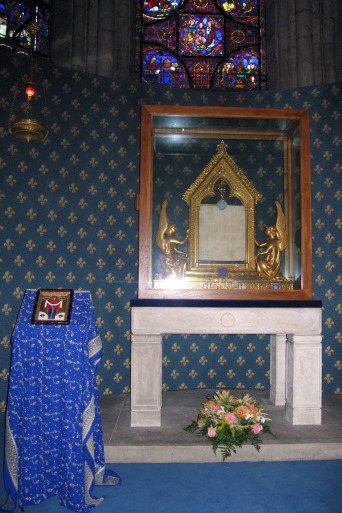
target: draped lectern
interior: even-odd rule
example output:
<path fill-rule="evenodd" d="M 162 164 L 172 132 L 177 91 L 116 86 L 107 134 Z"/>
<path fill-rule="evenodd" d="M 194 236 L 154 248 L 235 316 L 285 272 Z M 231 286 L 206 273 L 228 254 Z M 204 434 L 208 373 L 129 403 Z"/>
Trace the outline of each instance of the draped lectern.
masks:
<path fill-rule="evenodd" d="M 101 359 L 102 345 L 95 322 L 90 291 L 74 291 L 70 324 L 31 323 L 36 295 L 36 290 L 29 290 L 25 293 L 11 340 L 12 353 L 6 421 L 4 478 L 8 499 L 3 508 L 7 510 L 25 506 L 38 504 L 52 496 L 58 495 L 62 506 L 81 513 L 88 512 L 102 501 L 104 497 L 94 497 L 93 492 L 94 485 L 107 484 L 120 484 L 121 478 L 105 468 L 103 441 L 95 370 Z"/>

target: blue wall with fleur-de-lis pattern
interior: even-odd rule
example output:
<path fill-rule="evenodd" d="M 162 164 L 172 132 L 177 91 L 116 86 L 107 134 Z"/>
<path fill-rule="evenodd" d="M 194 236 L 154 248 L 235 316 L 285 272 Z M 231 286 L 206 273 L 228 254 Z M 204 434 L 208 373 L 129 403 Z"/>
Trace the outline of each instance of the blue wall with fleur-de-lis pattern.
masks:
<path fill-rule="evenodd" d="M 8 132 L 8 119 L 11 102 L 11 87 L 16 83 L 18 59 L 7 52 L 0 52 L 0 110 L 0 356 L 0 406 L 5 410 L 10 358 L 10 336 L 25 290 L 39 287 L 85 289 L 91 291 L 98 325 L 104 348 L 103 358 L 97 377 L 100 394 L 130 393 L 130 300 L 137 296 L 138 216 L 133 205 L 139 187 L 140 104 L 165 104 L 292 108 L 305 108 L 310 110 L 313 202 L 313 270 L 314 298 L 323 300 L 323 392 L 330 394 L 342 392 L 341 375 L 342 308 L 339 294 L 342 283 L 340 263 L 342 255 L 341 236 L 341 172 L 342 166 L 341 97 L 342 83 L 291 90 L 233 93 L 209 91 L 173 90 L 156 86 L 150 87 L 109 80 L 54 67 L 47 67 L 45 75 L 48 83 L 49 133 L 47 141 L 26 143 L 14 139 Z M 171 336 L 164 337 L 163 372 L 164 390 L 217 386 L 255 388 L 269 388 L 269 336 Z"/>

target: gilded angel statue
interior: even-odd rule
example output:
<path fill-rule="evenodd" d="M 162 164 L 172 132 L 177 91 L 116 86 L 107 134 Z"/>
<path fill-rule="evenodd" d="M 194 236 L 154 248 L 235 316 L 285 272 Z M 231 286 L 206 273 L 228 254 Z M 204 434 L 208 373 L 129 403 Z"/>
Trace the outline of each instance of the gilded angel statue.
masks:
<path fill-rule="evenodd" d="M 281 267 L 281 262 L 282 252 L 287 247 L 288 239 L 285 224 L 285 218 L 280 203 L 276 200 L 277 214 L 276 226 L 267 226 L 264 233 L 268 236 L 268 240 L 259 244 L 256 240 L 255 242 L 258 247 L 264 249 L 256 255 L 256 260 L 257 270 L 262 278 L 287 281 L 280 271 Z"/>
<path fill-rule="evenodd" d="M 183 240 L 178 240 L 173 237 L 177 231 L 176 225 L 168 222 L 166 209 L 169 201 L 165 199 L 162 204 L 159 220 L 159 224 L 156 236 L 156 241 L 163 254 L 164 260 L 164 268 L 165 274 L 171 274 L 176 277 L 184 277 L 186 266 L 187 253 L 178 249 L 176 246 L 184 244 L 188 238 L 188 229 Z"/>

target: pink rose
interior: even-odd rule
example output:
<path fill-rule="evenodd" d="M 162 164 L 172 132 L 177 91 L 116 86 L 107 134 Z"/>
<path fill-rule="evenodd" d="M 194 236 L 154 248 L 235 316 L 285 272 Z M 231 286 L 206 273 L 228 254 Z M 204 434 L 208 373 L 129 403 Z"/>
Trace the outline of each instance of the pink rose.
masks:
<path fill-rule="evenodd" d="M 208 426 L 208 437 L 215 437 L 216 435 L 216 428 L 210 426 L 209 428 Z"/>
<path fill-rule="evenodd" d="M 219 405 L 213 405 L 212 408 L 214 411 L 217 411 L 221 409 L 221 406 Z"/>
<path fill-rule="evenodd" d="M 258 435 L 262 430 L 262 426 L 259 424 L 255 424 L 251 426 L 251 430 L 254 435 Z"/>
<path fill-rule="evenodd" d="M 225 417 L 224 417 L 228 424 L 234 424 L 236 422 L 236 418 L 234 414 L 230 412 L 225 415 Z"/>

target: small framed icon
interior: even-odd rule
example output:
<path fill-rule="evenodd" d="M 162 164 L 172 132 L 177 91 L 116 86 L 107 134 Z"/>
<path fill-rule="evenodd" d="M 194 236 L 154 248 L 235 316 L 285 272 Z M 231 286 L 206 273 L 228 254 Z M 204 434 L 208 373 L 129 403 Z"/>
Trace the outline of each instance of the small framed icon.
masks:
<path fill-rule="evenodd" d="M 33 324 L 69 324 L 71 315 L 73 296 L 73 290 L 69 289 L 38 289 L 37 292 L 31 322 Z"/>

